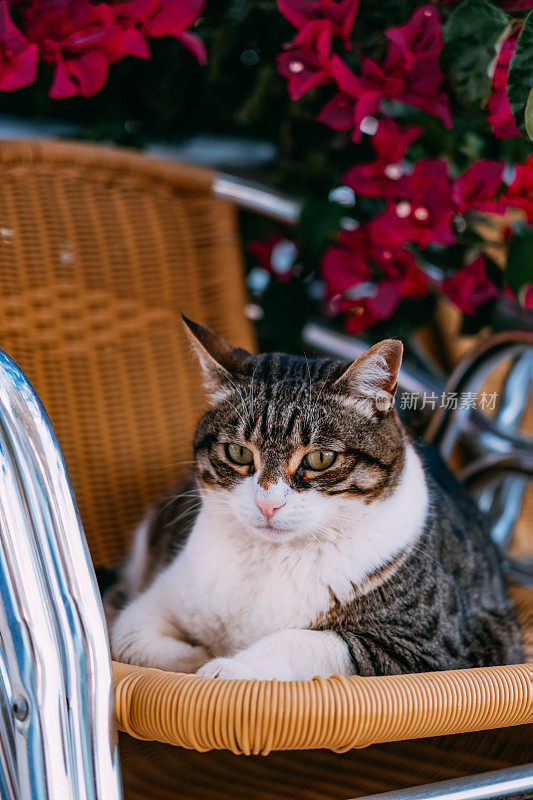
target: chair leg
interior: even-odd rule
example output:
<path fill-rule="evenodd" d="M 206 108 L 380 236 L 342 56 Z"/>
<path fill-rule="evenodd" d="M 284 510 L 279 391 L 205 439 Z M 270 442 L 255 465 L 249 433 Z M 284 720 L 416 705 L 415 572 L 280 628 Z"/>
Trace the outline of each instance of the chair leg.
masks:
<path fill-rule="evenodd" d="M 533 797 L 533 762 L 526 765 L 488 772 L 470 776 L 448 780 L 411 788 L 387 792 L 364 797 L 358 800 L 525 800 Z"/>
<path fill-rule="evenodd" d="M 63 459 L 48 418 L 29 382 L 14 362 L 0 350 L 0 795 L 7 800 L 120 800 L 122 794 L 113 716 L 111 663 L 102 607 L 90 558 Z"/>

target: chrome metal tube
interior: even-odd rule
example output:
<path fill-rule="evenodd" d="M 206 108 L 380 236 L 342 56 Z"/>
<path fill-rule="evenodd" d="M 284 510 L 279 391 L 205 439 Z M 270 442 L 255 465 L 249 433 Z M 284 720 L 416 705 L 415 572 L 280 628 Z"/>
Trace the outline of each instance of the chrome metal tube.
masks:
<path fill-rule="evenodd" d="M 465 468 L 458 476 L 475 498 L 480 508 L 494 520 L 491 532 L 492 537 L 503 552 L 507 552 L 516 521 L 519 517 L 526 488 L 533 478 L 533 453 L 525 451 L 511 451 L 505 454 L 493 453 L 478 459 Z M 533 588 L 533 560 L 530 553 L 520 557 L 506 556 L 506 571 L 511 580 Z"/>
<path fill-rule="evenodd" d="M 367 796 L 359 800 L 525 800 L 533 797 L 533 763 L 522 766 L 515 767 L 454 779 L 438 782 L 431 784 Z"/>
<path fill-rule="evenodd" d="M 450 376 L 444 388 L 447 393 L 454 392 L 458 395 L 467 391 L 478 391 L 485 379 L 499 362 L 507 358 L 523 357 L 527 350 L 533 346 L 533 335 L 524 331 L 507 331 L 491 336 L 460 361 Z M 468 421 L 472 410 L 466 407 L 452 411 L 439 408 L 433 417 L 424 438 L 436 445 L 444 458 L 448 458 L 462 432 L 468 425 Z M 500 439 L 500 444 L 508 443 L 507 449 L 531 448 L 532 440 L 507 426 L 499 425 L 497 416 L 495 422 L 487 420 L 487 428 L 491 427 L 491 433 Z M 528 391 L 528 372 L 522 369 L 519 376 L 522 395 L 526 395 Z M 480 452 L 496 448 L 484 446 L 480 441 Z M 521 365 L 526 362 L 520 358 Z"/>
<path fill-rule="evenodd" d="M 302 209 L 302 203 L 296 199 L 288 197 L 258 183 L 243 180 L 230 175 L 219 173 L 214 180 L 212 190 L 215 195 L 230 200 L 241 208 L 252 211 L 277 220 L 288 225 L 295 225 L 299 220 Z"/>
<path fill-rule="evenodd" d="M 62 455 L 48 418 L 36 394 L 21 370 L 4 352 L 0 351 L 0 630 L 0 695 L 5 700 L 0 720 L 0 788 L 12 787 L 18 800 L 119 800 L 122 796 L 112 706 L 113 693 L 110 655 L 101 601 L 85 539 Z"/>

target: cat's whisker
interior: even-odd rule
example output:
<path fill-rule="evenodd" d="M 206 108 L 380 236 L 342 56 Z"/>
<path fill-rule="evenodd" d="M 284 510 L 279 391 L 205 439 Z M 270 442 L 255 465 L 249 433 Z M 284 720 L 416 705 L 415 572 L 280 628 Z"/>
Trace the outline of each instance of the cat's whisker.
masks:
<path fill-rule="evenodd" d="M 409 543 L 407 545 L 410 549 L 414 550 L 423 555 L 435 563 L 442 567 L 445 572 L 445 568 L 444 564 L 429 554 L 413 545 Z"/>
<path fill-rule="evenodd" d="M 234 410 L 237 415 L 241 421 L 244 429 L 245 427 L 246 429 L 246 421 L 242 414 L 236 407 L 229 399 L 226 399 L 226 401 Z"/>
<path fill-rule="evenodd" d="M 309 381 L 308 400 L 308 404 L 306 413 L 305 418 L 309 421 L 310 410 L 311 412 L 312 390 L 312 384 L 311 373 L 308 359 L 307 354 L 304 353 L 308 374 Z"/>
<path fill-rule="evenodd" d="M 245 414 L 248 418 L 250 422 L 254 422 L 251 417 L 251 412 L 250 408 L 246 404 L 241 389 L 237 385 L 228 375 L 226 378 L 232 385 L 239 396 Z M 241 419 L 246 427 L 246 421 L 241 415 Z M 234 406 L 232 406 L 235 410 L 238 413 Z"/>
<path fill-rule="evenodd" d="M 181 520 L 194 513 L 195 515 L 203 503 L 200 502 L 194 506 L 189 508 L 167 523 L 166 522 L 165 527 L 169 527 L 176 524 Z"/>
<path fill-rule="evenodd" d="M 250 401 L 251 419 L 252 425 L 255 425 L 254 408 L 254 383 L 255 375 L 259 362 L 256 361 L 252 373 L 251 381 L 250 386 Z"/>
<path fill-rule="evenodd" d="M 324 381 L 316 399 L 312 409 L 309 421 L 311 423 L 314 419 L 315 412 L 326 385 L 326 382 Z"/>
<path fill-rule="evenodd" d="M 176 466 L 181 466 L 189 464 L 195 464 L 195 460 L 185 460 L 181 461 L 177 461 L 155 466 L 151 466 L 147 469 L 152 470 L 160 470 Z"/>

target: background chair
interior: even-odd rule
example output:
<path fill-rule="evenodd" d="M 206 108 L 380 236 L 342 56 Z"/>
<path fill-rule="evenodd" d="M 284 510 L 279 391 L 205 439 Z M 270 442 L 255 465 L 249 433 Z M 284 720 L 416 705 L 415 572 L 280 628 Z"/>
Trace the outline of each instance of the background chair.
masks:
<path fill-rule="evenodd" d="M 0 344 L 29 376 L 48 412 L 66 461 L 94 565 L 111 566 L 123 556 L 132 529 L 146 507 L 171 488 L 187 469 L 193 428 L 203 404 L 198 367 L 190 357 L 179 319 L 180 311 L 213 328 L 236 343 L 253 350 L 253 336 L 243 312 L 245 301 L 235 202 L 293 220 L 299 206 L 202 169 L 151 160 L 134 153 L 85 145 L 6 141 L 0 145 Z M 274 753 L 265 760 L 239 761 L 230 753 L 201 754 L 126 737 L 122 742 L 126 797 L 225 797 L 312 797 L 357 795 L 525 763 L 528 751 L 528 732 L 503 728 L 531 720 L 528 667 L 511 667 L 391 678 L 318 680 L 301 684 L 221 682 L 115 664 L 114 671 L 116 710 L 119 726 L 134 737 L 173 743 L 197 751 L 218 748 L 244 753 L 310 747 L 343 749 L 379 742 L 502 727 L 485 733 L 376 746 L 362 755 Z M 6 740 L 16 730 L 16 707 L 6 716 Z M 5 361 L 5 382 L 14 375 L 23 382 L 14 365 Z M 72 674 L 94 680 L 92 672 L 78 665 Z M 73 628 L 62 649 L 70 647 L 78 635 Z M 6 428 L 4 440 L 7 451 L 15 434 Z M 6 679 L 4 696 L 14 696 Z M 42 412 L 34 403 L 34 422 Z M 62 695 L 68 708 L 68 686 Z M 72 537 L 78 535 L 71 517 Z"/>

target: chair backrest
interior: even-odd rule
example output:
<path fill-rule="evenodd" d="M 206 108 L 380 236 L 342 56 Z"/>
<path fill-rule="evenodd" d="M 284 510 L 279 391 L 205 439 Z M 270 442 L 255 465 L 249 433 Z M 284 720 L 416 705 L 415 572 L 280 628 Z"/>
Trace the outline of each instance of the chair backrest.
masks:
<path fill-rule="evenodd" d="M 0 346 L 17 361 L 35 386 L 51 418 L 68 467 L 93 559 L 97 565 L 112 564 L 121 558 L 133 529 L 146 507 L 172 487 L 189 466 L 193 430 L 204 402 L 198 366 L 192 356 L 180 320 L 180 311 L 244 347 L 254 349 L 253 334 L 244 315 L 245 295 L 235 207 L 211 194 L 213 174 L 208 170 L 160 161 L 119 149 L 69 143 L 0 142 Z"/>

